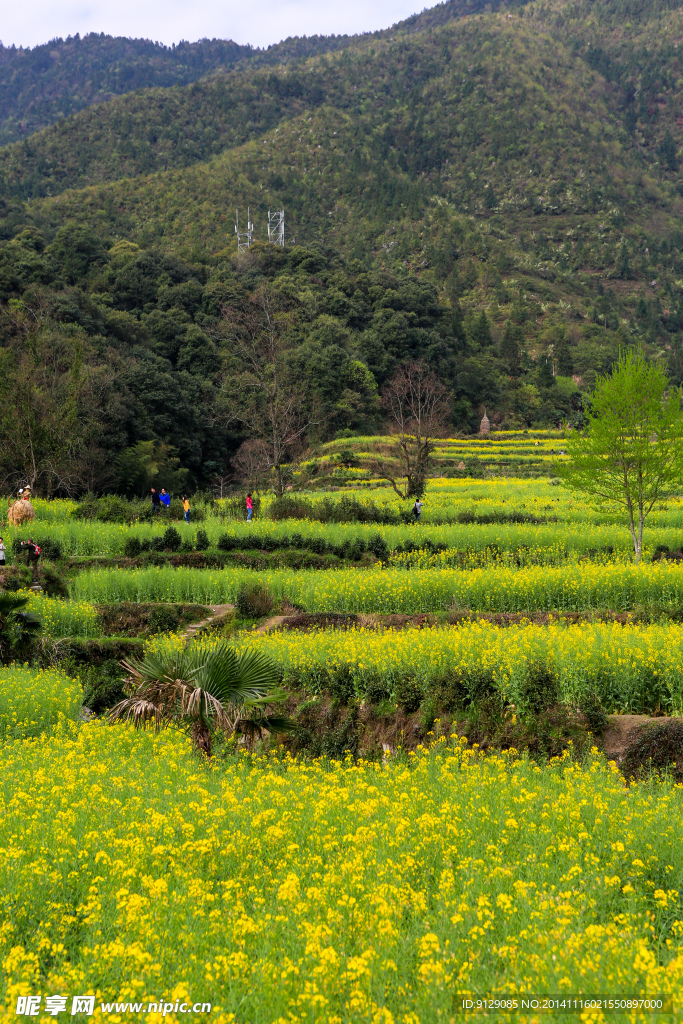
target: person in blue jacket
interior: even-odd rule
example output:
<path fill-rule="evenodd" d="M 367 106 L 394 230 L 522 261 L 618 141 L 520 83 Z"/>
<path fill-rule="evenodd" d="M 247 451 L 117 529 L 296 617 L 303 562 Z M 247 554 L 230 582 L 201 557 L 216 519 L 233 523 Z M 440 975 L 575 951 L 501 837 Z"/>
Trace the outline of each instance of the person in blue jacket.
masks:
<path fill-rule="evenodd" d="M 160 500 L 163 507 L 162 512 L 168 511 L 170 507 L 171 498 L 166 489 L 162 487 L 160 494 Z"/>

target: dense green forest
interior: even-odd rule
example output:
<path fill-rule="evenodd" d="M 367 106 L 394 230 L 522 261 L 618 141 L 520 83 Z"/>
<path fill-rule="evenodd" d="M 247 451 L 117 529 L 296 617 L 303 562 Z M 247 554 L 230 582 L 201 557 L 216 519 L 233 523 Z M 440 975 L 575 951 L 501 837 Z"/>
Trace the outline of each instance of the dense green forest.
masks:
<path fill-rule="evenodd" d="M 0 290 L 4 402 L 0 476 L 7 481 L 32 475 L 48 491 L 141 487 L 133 466 L 162 464 L 196 487 L 236 472 L 235 453 L 253 434 L 254 420 L 234 386 L 245 375 L 244 325 L 267 307 L 276 311 L 287 374 L 303 388 L 301 443 L 382 429 L 381 393 L 395 368 L 408 360 L 425 359 L 448 389 L 448 431 L 475 431 L 485 406 L 495 426 L 519 427 L 581 420 L 581 408 L 597 374 L 608 369 L 620 346 L 637 344 L 666 364 L 674 382 L 683 381 L 683 181 L 681 174 L 683 3 L 627 0 L 535 3 L 468 15 L 466 5 L 443 4 L 385 32 L 352 39 L 287 40 L 278 55 L 256 50 L 190 84 L 137 90 L 75 114 L 0 151 Z M 236 254 L 233 209 L 251 209 L 257 244 L 245 255 Z M 265 245 L 267 209 L 286 209 L 286 249 Z"/>
<path fill-rule="evenodd" d="M 215 39 L 167 46 L 150 40 L 113 37 L 103 34 L 91 33 L 83 37 L 58 38 L 32 48 L 0 45 L 0 146 L 25 138 L 65 117 L 90 106 L 139 89 L 189 84 L 214 71 L 240 65 L 253 67 L 278 65 L 351 46 L 363 37 L 335 36 L 292 37 L 263 49 Z M 389 32 L 405 34 L 442 24 L 461 15 L 499 7 L 499 2 L 486 4 L 483 0 L 449 0 L 395 25 Z M 382 38 L 387 31 L 372 34 L 372 38 Z"/>

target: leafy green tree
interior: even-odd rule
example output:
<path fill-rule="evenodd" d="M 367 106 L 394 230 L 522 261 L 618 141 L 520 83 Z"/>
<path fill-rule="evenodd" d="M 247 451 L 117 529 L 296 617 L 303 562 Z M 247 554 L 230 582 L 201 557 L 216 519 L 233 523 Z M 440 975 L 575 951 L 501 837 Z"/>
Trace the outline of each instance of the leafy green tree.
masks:
<path fill-rule="evenodd" d="M 135 445 L 125 449 L 119 456 L 116 462 L 116 473 L 118 486 L 126 493 L 145 497 L 152 486 L 164 486 L 170 492 L 179 492 L 186 484 L 188 471 L 182 468 L 175 449 L 156 440 L 138 441 Z"/>
<path fill-rule="evenodd" d="M 511 376 L 515 377 L 519 375 L 520 369 L 520 356 L 524 338 L 521 328 L 508 321 L 505 326 L 504 333 L 500 345 L 500 354 L 501 358 L 505 363 Z"/>
<path fill-rule="evenodd" d="M 88 227 L 72 222 L 59 229 L 52 244 L 48 247 L 48 252 L 54 261 L 60 273 L 64 274 L 68 284 L 75 284 L 79 278 L 85 276 L 93 265 L 100 265 L 106 261 L 106 252 L 99 237 Z"/>
<path fill-rule="evenodd" d="M 598 378 L 591 402 L 586 430 L 570 440 L 567 447 L 570 463 L 559 468 L 568 485 L 602 508 L 625 510 L 633 542 L 636 562 L 641 561 L 643 527 L 646 517 L 666 497 L 672 484 L 679 484 L 683 470 L 683 419 L 680 389 L 670 386 L 665 373 L 658 365 L 647 362 L 641 352 L 623 351 L 609 375 Z"/>
<path fill-rule="evenodd" d="M 667 170 L 672 171 L 676 171 L 678 166 L 677 155 L 677 151 L 675 141 L 669 129 L 667 129 L 660 148 L 660 154 L 663 162 Z"/>
<path fill-rule="evenodd" d="M 537 372 L 538 385 L 542 388 L 548 389 L 553 387 L 554 383 L 552 357 L 543 355 L 539 357 Z"/>
<path fill-rule="evenodd" d="M 556 371 L 559 376 L 564 376 L 568 377 L 573 375 L 574 369 L 571 349 L 564 329 L 555 345 L 554 351 L 556 362 Z"/>
<path fill-rule="evenodd" d="M 229 736 L 240 732 L 252 738 L 266 731 L 290 731 L 290 720 L 270 714 L 272 706 L 283 701 L 286 695 L 278 687 L 277 667 L 260 652 L 248 650 L 239 653 L 223 641 L 211 650 L 188 648 L 164 658 L 150 653 L 140 662 L 122 662 L 130 676 L 132 693 L 110 710 L 110 721 L 132 722 L 136 728 L 174 726 L 190 733 L 195 751 L 210 757 L 214 738 L 218 732 Z"/>

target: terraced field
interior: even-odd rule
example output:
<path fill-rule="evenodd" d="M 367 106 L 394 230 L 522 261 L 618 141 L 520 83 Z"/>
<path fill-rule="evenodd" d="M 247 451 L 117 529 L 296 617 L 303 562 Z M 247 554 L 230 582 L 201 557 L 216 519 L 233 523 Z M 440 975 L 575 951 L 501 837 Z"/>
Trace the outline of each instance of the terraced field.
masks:
<path fill-rule="evenodd" d="M 526 993 L 663 997 L 677 1007 L 683 988 L 683 854 L 679 767 L 673 764 L 683 703 L 683 499 L 675 495 L 649 520 L 643 564 L 634 565 L 625 525 L 571 497 L 553 477 L 447 476 L 430 481 L 421 523 L 408 522 L 396 496 L 358 475 L 346 490 L 291 492 L 290 518 L 265 498 L 253 523 L 234 518 L 234 502 L 195 503 L 194 523 L 83 519 L 76 502 L 36 502 L 37 521 L 10 535 L 10 550 L 30 533 L 43 547 L 42 565 L 34 574 L 14 555 L 1 577 L 5 594 L 25 595 L 43 627 L 37 635 L 9 637 L 0 676 L 0 991 L 10 1017 L 19 994 L 77 991 L 96 996 L 95 1015 L 122 1018 L 143 1011 L 153 1019 L 182 1020 L 182 1002 L 211 1003 L 211 1017 L 224 1022 L 359 1021 L 414 1024 L 480 1016 L 462 1000 Z M 107 721 L 107 712 L 124 694 L 121 660 L 213 649 L 227 638 L 238 650 L 260 650 L 276 665 L 295 730 L 283 738 L 273 734 L 252 749 L 234 739 L 218 742 L 211 761 L 199 759 L 180 730 L 147 735 Z M 550 435 L 443 444 L 440 458 L 538 466 L 562 440 Z M 644 1019 L 625 1006 L 609 1019 Z M 530 1018 L 512 1010 L 505 1020 Z"/>

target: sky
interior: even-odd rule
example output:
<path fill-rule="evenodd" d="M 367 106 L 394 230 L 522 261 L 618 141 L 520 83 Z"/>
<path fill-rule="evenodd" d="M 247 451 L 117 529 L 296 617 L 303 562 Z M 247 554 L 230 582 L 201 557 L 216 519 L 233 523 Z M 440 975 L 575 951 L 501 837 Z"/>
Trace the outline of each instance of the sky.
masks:
<path fill-rule="evenodd" d="M 56 37 L 94 32 L 150 39 L 168 44 L 184 39 L 189 41 L 215 37 L 263 47 L 280 41 L 288 36 L 324 34 L 351 34 L 385 28 L 433 3 L 423 0 L 324 0 L 191 0 L 59 0 L 23 0 L 13 3 L 5 0 L 0 18 L 0 39 L 4 45 L 35 46 Z"/>

